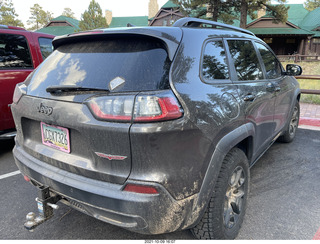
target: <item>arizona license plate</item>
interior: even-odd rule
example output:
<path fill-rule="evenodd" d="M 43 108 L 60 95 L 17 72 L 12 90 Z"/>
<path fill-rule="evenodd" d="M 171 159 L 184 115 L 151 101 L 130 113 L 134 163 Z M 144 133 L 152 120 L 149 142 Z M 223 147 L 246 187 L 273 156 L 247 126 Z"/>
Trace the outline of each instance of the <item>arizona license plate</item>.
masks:
<path fill-rule="evenodd" d="M 69 130 L 66 128 L 60 127 L 58 126 L 48 125 L 42 122 L 41 121 L 41 125 L 42 143 L 45 145 L 56 149 L 67 153 L 70 153 L 70 147 Z"/>

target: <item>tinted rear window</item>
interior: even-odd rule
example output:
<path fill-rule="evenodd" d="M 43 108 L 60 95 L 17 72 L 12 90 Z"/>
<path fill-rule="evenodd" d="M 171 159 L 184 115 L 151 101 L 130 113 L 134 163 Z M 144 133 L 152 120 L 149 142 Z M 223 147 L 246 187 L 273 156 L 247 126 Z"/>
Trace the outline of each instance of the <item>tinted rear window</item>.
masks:
<path fill-rule="evenodd" d="M 170 65 L 166 50 L 161 42 L 155 39 L 137 38 L 110 38 L 102 40 L 96 40 L 74 43 L 61 46 L 56 50 L 42 63 L 41 68 L 36 71 L 30 84 L 29 89 L 34 95 L 44 90 L 49 86 L 58 86 L 71 85 L 87 87 L 108 89 L 113 88 L 112 92 L 127 91 L 143 91 L 159 89 L 167 89 L 169 85 L 168 76 Z"/>
<path fill-rule="evenodd" d="M 21 35 L 7 34 L 0 34 L 0 69 L 22 69 L 26 68 L 28 69 L 33 68 L 33 64 L 32 63 L 27 41 L 25 37 L 26 36 Z"/>

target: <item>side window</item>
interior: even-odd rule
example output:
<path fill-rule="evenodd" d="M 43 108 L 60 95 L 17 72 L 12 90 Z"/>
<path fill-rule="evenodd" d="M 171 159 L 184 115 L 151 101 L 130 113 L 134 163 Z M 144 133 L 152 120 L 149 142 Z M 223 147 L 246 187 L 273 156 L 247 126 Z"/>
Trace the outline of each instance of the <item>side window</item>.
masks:
<path fill-rule="evenodd" d="M 229 72 L 227 62 L 226 54 L 223 43 L 224 42 L 216 40 L 218 41 L 211 41 L 207 43 L 204 51 L 202 65 L 202 75 L 205 80 L 209 80 L 210 81 L 220 79 L 218 80 L 225 79 L 229 79 Z"/>
<path fill-rule="evenodd" d="M 233 60 L 238 80 L 260 80 L 264 78 L 262 70 L 254 47 L 251 41 L 245 40 L 228 40 L 228 44 L 231 56 Z"/>
<path fill-rule="evenodd" d="M 4 34 L 0 34 L 0 69 L 17 68 L 33 68 L 31 56 L 29 50 L 27 41 L 25 37 L 21 35 Z"/>
<path fill-rule="evenodd" d="M 267 78 L 270 79 L 274 79 L 280 77 L 282 73 L 281 65 L 277 59 L 269 49 L 265 46 L 259 43 L 256 43 L 256 45 L 259 51 L 265 66 Z"/>
<path fill-rule="evenodd" d="M 40 37 L 39 40 L 40 48 L 43 59 L 43 60 L 47 58 L 53 51 L 52 39 L 48 38 L 44 38 Z"/>

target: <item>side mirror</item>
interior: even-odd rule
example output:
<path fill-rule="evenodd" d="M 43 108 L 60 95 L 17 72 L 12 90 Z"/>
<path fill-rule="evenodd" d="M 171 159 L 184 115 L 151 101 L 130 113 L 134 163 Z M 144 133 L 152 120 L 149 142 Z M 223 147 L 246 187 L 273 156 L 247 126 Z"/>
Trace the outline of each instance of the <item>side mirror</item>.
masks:
<path fill-rule="evenodd" d="M 302 74 L 302 70 L 301 66 L 294 64 L 287 64 L 286 67 L 286 75 L 291 76 L 297 76 Z"/>

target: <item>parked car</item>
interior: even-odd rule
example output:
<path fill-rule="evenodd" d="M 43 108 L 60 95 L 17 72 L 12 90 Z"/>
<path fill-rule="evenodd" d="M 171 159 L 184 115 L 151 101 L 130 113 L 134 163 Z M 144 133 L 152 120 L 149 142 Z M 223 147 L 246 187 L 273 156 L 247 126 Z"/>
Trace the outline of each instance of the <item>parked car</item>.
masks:
<path fill-rule="evenodd" d="M 22 28 L 4 25 L 0 25 L 0 140 L 14 137 L 16 133 L 13 119 L 10 108 L 12 100 L 14 89 L 17 83 L 23 82 L 30 73 L 53 51 L 52 44 L 52 40 L 55 36 L 40 33 L 30 32 Z"/>
<path fill-rule="evenodd" d="M 34 213 L 28 214 L 25 227 L 30 230 L 51 217 L 58 201 L 105 222 L 133 231 L 146 234 L 158 234 L 191 228 L 193 235 L 200 239 L 232 239 L 236 237 L 244 218 L 249 184 L 249 169 L 278 138 L 285 142 L 293 141 L 298 126 L 300 90 L 294 75 L 299 75 L 302 71 L 299 65 L 290 65 L 284 70 L 274 53 L 265 43 L 249 31 L 220 23 L 191 18 L 179 19 L 172 27 L 149 27 L 97 30 L 55 38 L 53 42 L 55 52 L 24 82 L 16 86 L 12 108 L 17 130 L 16 145 L 13 151 L 16 163 L 26 180 L 39 188 L 38 205 L 40 216 L 36 217 Z"/>

